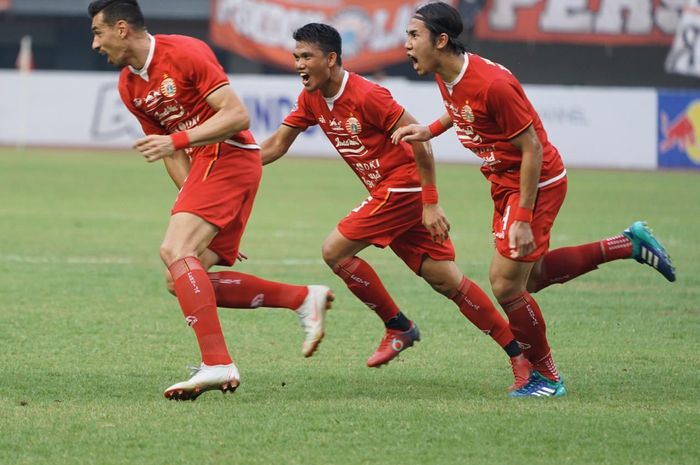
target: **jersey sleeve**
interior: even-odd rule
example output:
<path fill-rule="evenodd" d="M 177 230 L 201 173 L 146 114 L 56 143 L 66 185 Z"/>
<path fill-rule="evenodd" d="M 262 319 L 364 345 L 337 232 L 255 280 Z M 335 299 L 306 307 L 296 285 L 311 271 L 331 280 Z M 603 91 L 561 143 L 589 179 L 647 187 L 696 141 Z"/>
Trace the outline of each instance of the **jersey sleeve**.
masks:
<path fill-rule="evenodd" d="M 393 128 L 404 113 L 404 108 L 396 102 L 390 92 L 382 86 L 376 85 L 367 93 L 364 100 L 363 113 L 364 119 L 372 125 L 384 131 L 389 131 Z"/>
<path fill-rule="evenodd" d="M 307 91 L 302 91 L 299 95 L 296 103 L 287 117 L 284 119 L 283 124 L 297 129 L 304 130 L 311 126 L 317 124 L 316 118 L 311 111 L 307 96 Z"/>
<path fill-rule="evenodd" d="M 119 93 L 123 103 L 129 111 L 131 113 L 136 117 L 146 135 L 156 134 L 159 135 L 164 135 L 168 132 L 162 127 L 156 123 L 143 112 L 136 107 L 127 89 L 127 85 L 123 79 L 120 79 L 118 86 Z"/>
<path fill-rule="evenodd" d="M 182 47 L 179 51 L 180 56 L 178 60 L 178 64 L 188 80 L 190 80 L 197 92 L 205 98 L 214 91 L 223 86 L 229 84 L 228 78 L 210 47 L 205 43 L 195 39 L 185 42 L 183 41 Z"/>
<path fill-rule="evenodd" d="M 491 84 L 488 90 L 486 102 L 489 113 L 493 115 L 500 128 L 507 139 L 512 139 L 521 133 L 532 124 L 533 118 L 530 112 L 530 106 L 521 86 L 511 80 L 503 79 L 496 79 Z"/>

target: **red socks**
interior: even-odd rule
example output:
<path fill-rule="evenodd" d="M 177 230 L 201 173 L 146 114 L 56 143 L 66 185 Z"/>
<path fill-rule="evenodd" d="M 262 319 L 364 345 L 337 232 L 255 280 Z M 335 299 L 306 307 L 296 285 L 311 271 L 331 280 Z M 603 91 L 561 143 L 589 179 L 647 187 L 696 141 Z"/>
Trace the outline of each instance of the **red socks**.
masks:
<path fill-rule="evenodd" d="M 551 355 L 551 351 L 546 336 L 546 325 L 540 309 L 537 303 L 528 292 L 524 292 L 515 298 L 507 301 L 499 302 L 507 314 L 510 324 L 510 329 L 520 344 L 525 356 L 532 364 L 534 369 L 544 376 L 554 381 L 559 381 L 559 375 Z"/>
<path fill-rule="evenodd" d="M 294 310 L 301 306 L 308 293 L 307 287 L 269 281 L 250 275 L 233 271 L 225 271 L 208 274 L 216 296 L 217 306 L 231 308 L 256 308 L 261 306 L 277 308 L 288 308 Z"/>
<path fill-rule="evenodd" d="M 633 246 L 629 239 L 623 235 L 618 235 L 601 241 L 572 247 L 559 248 L 548 253 L 544 256 L 541 271 L 535 282 L 535 288 L 531 291 L 536 292 L 553 284 L 566 282 L 595 269 L 600 264 L 619 259 L 628 258 L 632 255 Z"/>
<path fill-rule="evenodd" d="M 503 348 L 515 339 L 506 321 L 496 308 L 489 297 L 478 285 L 464 276 L 456 292 L 451 298 L 458 306 L 462 314 L 479 329 L 486 334 L 490 336 Z"/>
<path fill-rule="evenodd" d="M 224 365 L 232 363 L 221 328 L 218 317 L 214 290 L 206 272 L 197 258 L 193 257 L 186 257 L 172 263 L 168 268 L 174 281 L 175 292 L 188 325 L 194 330 L 199 346 L 203 363 L 207 365 Z"/>
<path fill-rule="evenodd" d="M 346 284 L 350 291 L 378 315 L 385 323 L 397 315 L 400 311 L 384 287 L 380 279 L 371 266 L 361 259 L 355 256 L 344 261 L 333 268 L 334 273 L 338 275 Z"/>

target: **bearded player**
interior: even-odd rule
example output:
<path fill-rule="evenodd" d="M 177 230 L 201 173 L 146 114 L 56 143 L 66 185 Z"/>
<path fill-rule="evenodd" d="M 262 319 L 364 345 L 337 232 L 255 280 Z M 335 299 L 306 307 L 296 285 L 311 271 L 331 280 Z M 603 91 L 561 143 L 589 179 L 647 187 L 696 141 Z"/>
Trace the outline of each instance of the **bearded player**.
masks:
<path fill-rule="evenodd" d="M 177 297 L 188 325 L 195 331 L 203 362 L 190 379 L 165 389 L 164 396 L 174 400 L 194 399 L 207 390 L 234 391 L 240 383 L 240 374 L 230 355 L 218 320 L 217 307 L 250 308 L 261 306 L 288 308 L 296 311 L 306 335 L 302 348 L 305 357 L 312 354 L 323 337 L 325 312 L 330 305 L 332 294 L 326 286 L 297 286 L 267 281 L 251 275 L 230 271 L 206 273 L 212 265 L 232 265 L 237 258 L 240 241 L 251 211 L 261 176 L 261 161 L 259 148 L 249 130 L 249 119 L 246 109 L 231 88 L 226 75 L 209 47 L 198 39 L 176 35 L 152 35 L 146 30 L 142 13 L 136 0 L 99 0 L 89 4 L 88 11 L 92 19 L 93 49 L 106 56 L 109 62 L 120 68 L 119 91 L 124 104 L 138 119 L 147 136 L 135 141 L 134 147 L 149 162 L 163 160 L 167 171 L 180 190 L 171 212 L 171 217 L 159 252 L 167 270 L 168 287 Z"/>

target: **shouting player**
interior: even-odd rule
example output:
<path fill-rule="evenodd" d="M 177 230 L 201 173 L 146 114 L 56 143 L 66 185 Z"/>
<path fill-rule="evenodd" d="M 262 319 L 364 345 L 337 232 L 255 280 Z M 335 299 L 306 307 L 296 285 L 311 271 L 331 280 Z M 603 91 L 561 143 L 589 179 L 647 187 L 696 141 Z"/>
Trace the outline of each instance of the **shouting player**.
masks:
<path fill-rule="evenodd" d="M 92 20 L 93 49 L 106 56 L 109 62 L 120 68 L 119 91 L 124 104 L 138 119 L 147 136 L 135 141 L 134 147 L 149 163 L 163 159 L 167 171 L 180 190 L 171 212 L 171 217 L 159 253 L 167 268 L 168 287 L 177 297 L 188 325 L 195 331 L 203 362 L 189 380 L 170 386 L 163 394 L 170 399 L 194 399 L 207 390 L 233 391 L 240 383 L 239 373 L 229 354 L 219 322 L 217 307 L 251 308 L 261 306 L 295 309 L 306 335 L 302 348 L 304 356 L 312 355 L 323 336 L 325 312 L 333 297 L 326 286 L 297 286 L 267 281 L 251 275 L 230 271 L 207 274 L 212 265 L 232 265 L 237 257 L 240 240 L 250 214 L 261 177 L 261 160 L 259 148 L 248 129 L 249 119 L 246 109 L 230 86 L 226 75 L 209 47 L 198 39 L 176 35 L 152 35 L 146 30 L 142 13 L 136 0 L 97 0 L 87 7 Z"/>
<path fill-rule="evenodd" d="M 389 247 L 417 274 L 425 280 L 438 292 L 453 300 L 465 317 L 502 347 L 510 357 L 515 379 L 513 388 L 521 388 L 529 377 L 531 368 L 503 317 L 480 287 L 463 275 L 454 262 L 454 250 L 448 235 L 449 225 L 438 203 L 432 153 L 428 144 L 418 143 L 392 145 L 391 134 L 395 128 L 416 122 L 414 118 L 397 103 L 386 89 L 342 68 L 341 37 L 335 29 L 325 24 L 309 23 L 293 33 L 297 45 L 293 53 L 296 67 L 304 87 L 298 98 L 297 105 L 273 135 L 262 143 L 263 165 L 272 162 L 284 155 L 298 135 L 310 126 L 319 125 L 340 155 L 364 184 L 371 196 L 341 220 L 322 245 L 323 260 L 346 284 L 351 292 L 378 315 L 385 324 L 385 334 L 376 351 L 367 361 L 368 367 L 377 367 L 387 363 L 421 338 L 418 328 L 398 307 L 371 266 L 356 255 L 368 246 Z"/>
<path fill-rule="evenodd" d="M 396 130 L 393 135 L 394 143 L 427 141 L 454 126 L 460 142 L 483 160 L 481 171 L 491 183 L 491 192 L 494 203 L 493 231 L 496 247 L 490 269 L 490 281 L 494 295 L 507 314 L 511 329 L 535 369 L 526 386 L 512 392 L 512 396 L 561 396 L 566 390 L 553 360 L 546 336 L 546 325 L 538 304 L 530 294 L 555 283 L 562 283 L 595 269 L 602 263 L 632 257 L 655 268 L 670 281 L 675 281 L 675 270 L 667 253 L 644 222 L 635 222 L 621 234 L 598 242 L 548 251 L 551 228 L 565 197 L 567 186 L 566 170 L 558 151 L 549 141 L 541 121 L 517 79 L 504 67 L 465 50 L 458 40 L 463 27 L 459 12 L 441 1 L 419 7 L 407 28 L 406 50 L 419 76 L 434 72 L 447 112 L 429 126 L 409 125 Z"/>

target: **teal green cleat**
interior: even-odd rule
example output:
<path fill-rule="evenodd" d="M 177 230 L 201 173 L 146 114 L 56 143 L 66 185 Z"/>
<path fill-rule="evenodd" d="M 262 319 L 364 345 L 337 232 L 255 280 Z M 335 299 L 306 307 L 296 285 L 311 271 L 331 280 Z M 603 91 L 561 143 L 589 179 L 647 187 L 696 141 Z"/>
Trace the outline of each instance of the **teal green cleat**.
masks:
<path fill-rule="evenodd" d="M 534 370 L 526 385 L 520 389 L 511 392 L 510 397 L 557 397 L 564 396 L 567 392 L 562 379 L 557 382 L 550 380 Z"/>
<path fill-rule="evenodd" d="M 673 282 L 676 280 L 676 273 L 670 257 L 664 247 L 654 236 L 652 231 L 644 221 L 636 221 L 629 227 L 622 232 L 633 243 L 633 252 L 632 256 L 637 262 L 650 265 L 663 275 L 668 281 Z"/>

